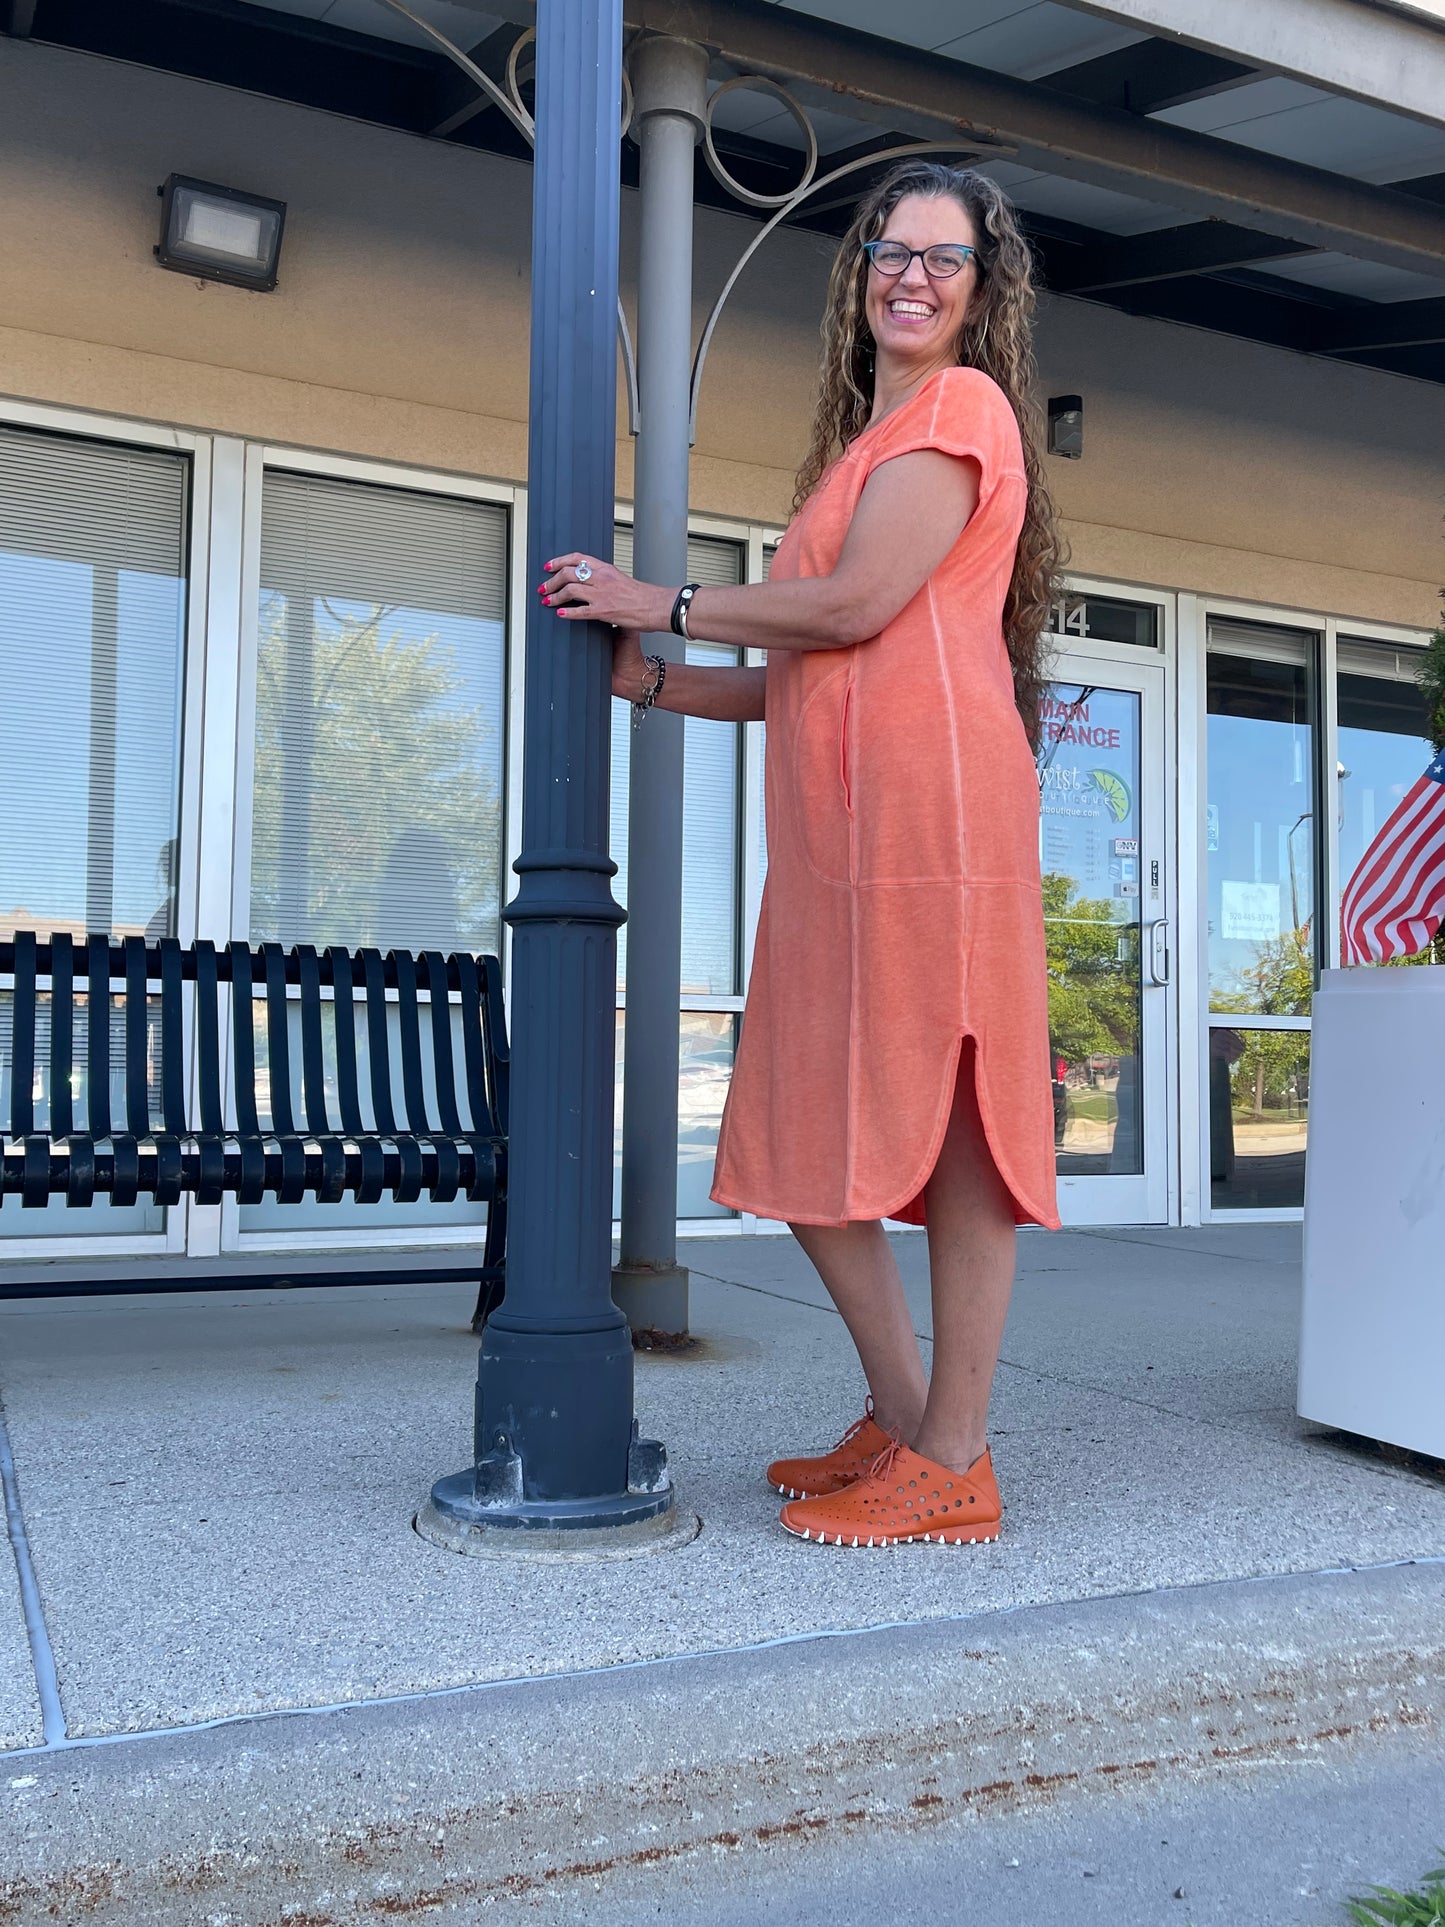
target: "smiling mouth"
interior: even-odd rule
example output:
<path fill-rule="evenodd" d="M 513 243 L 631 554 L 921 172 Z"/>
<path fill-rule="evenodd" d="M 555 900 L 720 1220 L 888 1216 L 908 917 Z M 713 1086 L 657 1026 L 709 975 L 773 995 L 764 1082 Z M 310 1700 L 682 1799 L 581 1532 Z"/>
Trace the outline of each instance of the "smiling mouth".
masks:
<path fill-rule="evenodd" d="M 930 305 L 922 302 L 905 299 L 895 299 L 887 304 L 890 315 L 900 320 L 917 322 L 931 319 L 937 310 Z"/>

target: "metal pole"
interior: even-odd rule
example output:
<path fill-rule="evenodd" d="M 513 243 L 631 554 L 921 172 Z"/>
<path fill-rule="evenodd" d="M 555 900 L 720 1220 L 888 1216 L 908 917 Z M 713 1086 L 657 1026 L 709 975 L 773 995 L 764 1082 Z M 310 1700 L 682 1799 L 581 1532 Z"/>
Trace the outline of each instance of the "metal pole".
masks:
<path fill-rule="evenodd" d="M 682 1333 L 688 1326 L 688 1273 L 677 1264 L 676 1227 L 684 737 L 683 717 L 656 710 L 633 738 L 630 775 L 628 950 L 624 1066 L 620 1265 L 613 1273 L 613 1296 L 634 1325 Z M 708 59 L 705 49 L 687 40 L 654 35 L 639 42 L 630 60 L 636 136 L 640 150 L 640 239 L 638 298 L 639 429 L 636 446 L 634 567 L 641 580 L 679 585 L 686 577 L 691 375 L 694 147 L 703 127 Z M 672 635 L 647 637 L 648 652 L 681 660 L 682 644 Z"/>
<path fill-rule="evenodd" d="M 616 930 L 623 916 L 612 895 L 608 836 L 610 634 L 598 625 L 561 623 L 532 596 L 527 607 L 523 830 L 518 893 L 504 914 L 513 927 L 512 1094 L 509 1193 L 511 1235 L 505 1300 L 486 1325 L 477 1380 L 475 1466 L 438 1482 L 417 1524 L 424 1536 L 460 1551 L 537 1553 L 668 1536 L 678 1528 L 664 1448 L 635 1436 L 631 1334 L 609 1291 Z M 538 7 L 529 442 L 529 582 L 540 582 L 546 560 L 571 547 L 610 555 L 614 484 L 622 0 L 540 0 Z"/>

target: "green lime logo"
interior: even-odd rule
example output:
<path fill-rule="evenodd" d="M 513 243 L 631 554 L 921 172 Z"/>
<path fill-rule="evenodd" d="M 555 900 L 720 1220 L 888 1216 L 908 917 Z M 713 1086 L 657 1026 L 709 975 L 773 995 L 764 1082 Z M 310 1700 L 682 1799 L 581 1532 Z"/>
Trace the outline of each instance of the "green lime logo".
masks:
<path fill-rule="evenodd" d="M 1132 806 L 1132 799 L 1129 787 L 1120 776 L 1112 771 L 1098 769 L 1088 772 L 1092 782 L 1105 798 L 1111 814 L 1116 821 L 1123 822 L 1129 816 Z"/>

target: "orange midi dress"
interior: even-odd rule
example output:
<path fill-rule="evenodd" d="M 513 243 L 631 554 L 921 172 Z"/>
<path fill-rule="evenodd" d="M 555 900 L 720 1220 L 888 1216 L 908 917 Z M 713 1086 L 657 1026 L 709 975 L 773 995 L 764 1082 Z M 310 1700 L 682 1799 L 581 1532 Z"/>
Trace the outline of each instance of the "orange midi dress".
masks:
<path fill-rule="evenodd" d="M 1001 621 L 1027 496 L 1019 429 L 1005 394 L 979 370 L 949 367 L 847 447 L 793 521 L 776 552 L 771 579 L 827 576 L 836 565 L 858 500 L 875 467 L 910 450 L 936 449 L 980 464 L 979 506 L 943 563 L 876 639 L 836 650 L 773 650 L 766 670 L 766 808 L 768 868 L 739 1050 L 720 1134 L 713 1198 L 728 1207 L 798 1223 L 833 1224 L 889 1217 L 924 1223 L 923 1192 L 942 1148 L 964 1040 L 973 1039 L 979 1107 L 995 1162 L 1012 1195 L 1017 1220 L 1057 1227 L 1036 770 L 1016 705 Z"/>

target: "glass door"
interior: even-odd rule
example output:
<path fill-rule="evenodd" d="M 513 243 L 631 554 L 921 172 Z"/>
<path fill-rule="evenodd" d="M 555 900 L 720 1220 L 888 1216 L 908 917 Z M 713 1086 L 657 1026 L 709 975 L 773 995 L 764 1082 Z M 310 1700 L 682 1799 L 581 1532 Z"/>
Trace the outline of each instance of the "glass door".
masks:
<path fill-rule="evenodd" d="M 1166 851 L 1164 663 L 1157 660 L 1121 661 L 1117 654 L 1073 650 L 1059 657 L 1042 713 L 1040 844 L 1050 1008 L 1050 1070 L 1061 1215 L 1067 1224 L 1162 1223 L 1168 1220 L 1173 1101 L 1170 1085 L 1173 952 L 1172 885 Z"/>

